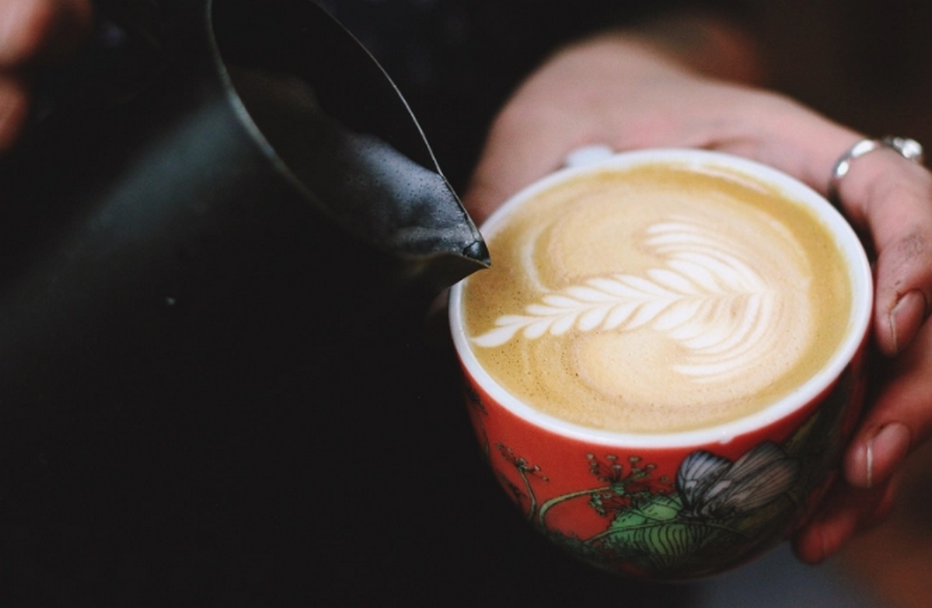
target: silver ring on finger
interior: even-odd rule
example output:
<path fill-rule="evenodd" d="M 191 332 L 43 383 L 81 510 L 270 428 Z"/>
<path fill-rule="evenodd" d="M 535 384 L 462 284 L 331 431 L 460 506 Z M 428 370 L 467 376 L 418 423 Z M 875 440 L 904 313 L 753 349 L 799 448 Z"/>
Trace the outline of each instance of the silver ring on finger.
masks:
<path fill-rule="evenodd" d="M 914 139 L 894 136 L 888 136 L 878 139 L 864 139 L 858 142 L 847 151 L 837 160 L 830 177 L 828 188 L 828 200 L 835 206 L 840 208 L 839 189 L 840 182 L 849 172 L 854 160 L 878 149 L 890 149 L 898 153 L 905 159 L 920 164 L 924 163 L 924 153 L 923 146 Z"/>

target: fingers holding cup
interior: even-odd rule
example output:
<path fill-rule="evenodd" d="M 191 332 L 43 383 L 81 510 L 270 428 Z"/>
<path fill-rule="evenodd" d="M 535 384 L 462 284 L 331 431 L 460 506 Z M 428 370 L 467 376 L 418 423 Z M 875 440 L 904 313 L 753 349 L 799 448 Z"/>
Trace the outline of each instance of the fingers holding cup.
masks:
<path fill-rule="evenodd" d="M 882 142 L 894 141 L 912 141 L 899 138 L 886 138 L 882 140 L 861 140 L 852 150 L 863 144 L 879 142 L 862 154 L 849 159 L 841 157 L 832 181 L 843 208 L 851 221 L 863 231 L 874 248 L 876 277 L 875 334 L 880 351 L 887 356 L 894 356 L 908 346 L 932 310 L 932 174 L 921 165 L 921 146 L 904 152 Z M 837 173 L 838 166 L 845 166 L 845 171 L 840 178 Z"/>
<path fill-rule="evenodd" d="M 794 536 L 792 544 L 794 552 L 801 561 L 812 564 L 817 564 L 837 553 L 846 542 L 856 534 L 882 521 L 890 510 L 894 500 L 897 484 L 889 480 L 870 489 L 853 488 L 844 484 L 835 484 L 825 499 L 819 513 Z"/>
<path fill-rule="evenodd" d="M 886 357 L 876 361 L 872 371 L 875 396 L 845 459 L 845 478 L 855 488 L 869 489 L 887 482 L 910 452 L 928 437 L 932 428 L 928 380 L 932 371 L 932 328 L 927 320 L 932 307 L 932 175 L 921 163 L 921 146 L 908 139 L 860 141 L 852 150 L 864 144 L 874 142 L 863 154 L 852 159 L 843 179 L 836 180 L 839 197 L 852 222 L 861 228 L 874 250 L 876 286 L 874 333 L 879 352 Z M 905 150 L 903 142 L 912 147 Z"/>
<path fill-rule="evenodd" d="M 884 483 L 894 475 L 906 457 L 932 435 L 932 395 L 929 390 L 929 379 L 932 375 L 932 324 L 926 322 L 909 345 L 895 358 L 882 363 L 874 372 L 872 381 L 876 384 L 876 393 L 845 458 L 845 477 L 852 486 L 859 488 L 870 488 Z"/>

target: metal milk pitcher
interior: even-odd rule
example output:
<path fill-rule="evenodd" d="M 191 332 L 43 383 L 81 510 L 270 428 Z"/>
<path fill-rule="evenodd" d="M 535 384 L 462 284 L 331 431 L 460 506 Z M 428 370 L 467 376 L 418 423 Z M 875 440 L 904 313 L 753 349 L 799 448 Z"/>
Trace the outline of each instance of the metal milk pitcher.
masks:
<path fill-rule="evenodd" d="M 44 80 L 36 116 L 20 146 L 0 161 L 0 250 L 0 458 L 38 458 L 44 429 L 164 403 L 199 405 L 242 396 L 267 383 L 294 360 L 319 361 L 321 371 L 348 358 L 386 324 L 402 322 L 447 286 L 490 263 L 482 237 L 443 176 L 408 106 L 382 68 L 336 20 L 310 0 L 100 0 L 95 40 L 75 63 Z"/>

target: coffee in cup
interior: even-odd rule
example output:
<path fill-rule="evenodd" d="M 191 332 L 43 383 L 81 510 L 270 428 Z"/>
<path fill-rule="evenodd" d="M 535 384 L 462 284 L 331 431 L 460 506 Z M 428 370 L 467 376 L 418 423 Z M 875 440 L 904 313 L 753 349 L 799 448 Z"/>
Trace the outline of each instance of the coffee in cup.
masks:
<path fill-rule="evenodd" d="M 541 412 L 583 426 L 622 432 L 668 432 L 707 427 L 736 419 L 762 409 L 794 391 L 825 366 L 844 338 L 851 318 L 851 282 L 845 271 L 846 261 L 831 232 L 808 207 L 793 203 L 782 191 L 737 174 L 695 168 L 679 161 L 589 172 L 561 182 L 534 195 L 533 200 L 508 211 L 486 232 L 496 265 L 467 282 L 463 289 L 464 327 L 473 352 L 483 367 L 507 390 Z"/>
<path fill-rule="evenodd" d="M 701 150 L 652 150 L 619 154 L 589 165 L 561 170 L 512 197 L 481 228 L 491 252 L 492 268 L 473 275 L 451 289 L 450 316 L 453 338 L 464 371 L 467 401 L 478 438 L 503 487 L 540 531 L 572 554 L 607 570 L 676 581 L 716 573 L 743 563 L 780 542 L 806 521 L 830 484 L 859 415 L 864 389 L 863 360 L 873 298 L 870 266 L 857 236 L 837 211 L 819 195 L 791 177 L 747 159 Z"/>

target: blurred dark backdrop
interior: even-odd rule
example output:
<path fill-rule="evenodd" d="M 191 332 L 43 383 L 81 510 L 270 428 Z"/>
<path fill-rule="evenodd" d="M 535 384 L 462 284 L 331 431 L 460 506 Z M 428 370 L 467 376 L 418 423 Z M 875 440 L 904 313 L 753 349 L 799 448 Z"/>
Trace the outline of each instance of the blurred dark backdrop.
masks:
<path fill-rule="evenodd" d="M 301 605 L 573 606 L 609 602 L 617 606 L 699 606 L 700 586 L 659 587 L 613 580 L 563 557 L 527 529 L 487 473 L 475 448 L 459 397 L 454 363 L 443 337 L 442 319 L 435 318 L 416 335 L 390 328 L 340 377 L 330 378 L 327 389 L 307 385 L 299 374 L 270 389 L 268 400 L 252 409 L 213 403 L 187 416 L 142 418 L 137 427 L 105 429 L 76 443 L 72 480 L 45 479 L 36 500 L 22 488 L 0 488 L 0 606 Z M 775 86 L 834 118 L 872 135 L 908 135 L 932 146 L 932 52 L 927 46 L 932 27 L 932 5 L 919 0 L 751 0 L 760 14 L 761 36 Z M 932 480 L 932 454 L 927 448 L 913 459 L 905 477 L 900 507 L 888 523 L 850 545 L 830 566 L 844 572 L 853 587 L 884 598 L 881 604 L 897 608 L 927 607 L 932 599 L 932 516 L 927 508 Z M 346 388 L 335 402 L 331 389 L 337 384 Z"/>

